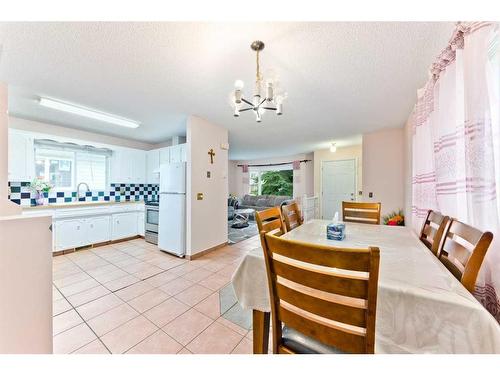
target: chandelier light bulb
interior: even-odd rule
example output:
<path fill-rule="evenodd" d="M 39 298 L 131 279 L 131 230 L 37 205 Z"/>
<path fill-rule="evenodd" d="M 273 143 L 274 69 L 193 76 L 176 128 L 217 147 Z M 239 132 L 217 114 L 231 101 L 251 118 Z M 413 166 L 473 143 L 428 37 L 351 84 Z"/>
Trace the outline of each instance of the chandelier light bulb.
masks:
<path fill-rule="evenodd" d="M 234 117 L 238 117 L 240 116 L 240 112 L 238 107 L 236 106 L 234 110 Z"/>
<path fill-rule="evenodd" d="M 337 150 L 336 144 L 334 143 L 332 143 L 330 147 L 330 152 L 335 153 Z"/>
<path fill-rule="evenodd" d="M 261 114 L 258 109 L 257 111 L 255 111 L 256 116 L 256 120 L 259 124 L 262 121 Z"/>
<path fill-rule="evenodd" d="M 236 90 L 242 90 L 244 87 L 244 82 L 241 80 L 236 80 L 234 85 Z"/>

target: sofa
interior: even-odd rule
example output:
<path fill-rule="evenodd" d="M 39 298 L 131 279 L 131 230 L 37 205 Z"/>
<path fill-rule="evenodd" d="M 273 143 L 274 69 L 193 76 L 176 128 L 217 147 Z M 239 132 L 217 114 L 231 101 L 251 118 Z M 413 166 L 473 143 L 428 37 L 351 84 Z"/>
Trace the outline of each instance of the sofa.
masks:
<path fill-rule="evenodd" d="M 253 209 L 259 211 L 278 206 L 279 207 L 284 204 L 288 204 L 293 198 L 289 196 L 265 195 L 261 195 L 255 196 L 247 194 L 243 198 L 239 203 L 237 209 Z"/>

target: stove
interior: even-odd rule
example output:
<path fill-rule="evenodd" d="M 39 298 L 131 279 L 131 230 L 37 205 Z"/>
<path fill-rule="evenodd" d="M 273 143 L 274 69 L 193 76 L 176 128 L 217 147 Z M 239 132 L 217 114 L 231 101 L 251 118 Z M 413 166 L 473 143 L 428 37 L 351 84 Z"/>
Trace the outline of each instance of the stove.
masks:
<path fill-rule="evenodd" d="M 159 200 L 146 200 L 145 203 L 145 240 L 150 243 L 158 244 L 158 236 L 159 214 Z"/>

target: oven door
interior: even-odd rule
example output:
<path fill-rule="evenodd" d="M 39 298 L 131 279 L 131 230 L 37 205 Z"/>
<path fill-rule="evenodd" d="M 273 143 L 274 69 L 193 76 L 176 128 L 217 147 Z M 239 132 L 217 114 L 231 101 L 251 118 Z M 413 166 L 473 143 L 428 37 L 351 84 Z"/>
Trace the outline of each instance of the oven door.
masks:
<path fill-rule="evenodd" d="M 158 233 L 159 212 L 157 206 L 153 207 L 154 206 L 148 206 L 146 207 L 145 218 L 145 230 L 151 232 Z"/>

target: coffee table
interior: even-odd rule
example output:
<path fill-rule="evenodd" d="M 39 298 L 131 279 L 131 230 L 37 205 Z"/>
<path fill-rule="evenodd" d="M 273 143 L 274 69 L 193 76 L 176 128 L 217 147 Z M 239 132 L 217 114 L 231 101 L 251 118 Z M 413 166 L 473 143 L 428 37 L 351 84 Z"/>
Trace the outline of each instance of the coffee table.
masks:
<path fill-rule="evenodd" d="M 249 218 L 249 216 L 255 213 L 255 209 L 236 209 L 234 212 L 234 216 L 232 225 L 230 226 L 233 228 L 244 228 L 249 226 L 248 222 Z"/>

